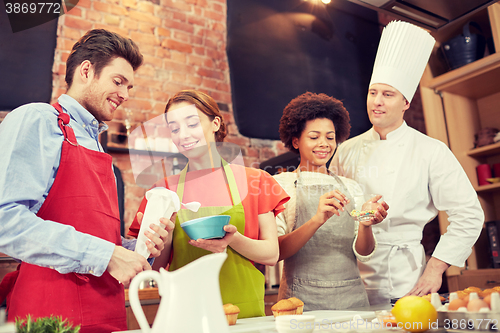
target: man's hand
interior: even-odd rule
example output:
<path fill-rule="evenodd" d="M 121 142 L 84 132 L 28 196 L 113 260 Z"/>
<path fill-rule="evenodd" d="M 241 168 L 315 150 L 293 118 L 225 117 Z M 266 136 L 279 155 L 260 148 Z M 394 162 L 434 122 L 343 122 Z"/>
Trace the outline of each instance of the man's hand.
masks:
<path fill-rule="evenodd" d="M 176 213 L 174 213 L 170 220 L 164 218 L 160 218 L 160 226 L 152 223 L 148 226 L 156 233 L 151 232 L 147 229 L 144 234 L 150 240 L 146 242 L 146 245 L 151 254 L 149 258 L 155 257 L 155 258 L 160 256 L 169 238 L 169 234 L 174 230 L 175 225 Z M 144 213 L 138 212 L 136 216 L 139 223 L 141 225 Z"/>
<path fill-rule="evenodd" d="M 196 247 L 201 248 L 214 253 L 219 253 L 224 252 L 227 247 L 231 242 L 237 231 L 237 227 L 233 225 L 229 224 L 224 226 L 224 230 L 226 231 L 226 235 L 221 239 L 207 239 L 189 240 L 189 244 Z"/>
<path fill-rule="evenodd" d="M 144 270 L 151 270 L 151 267 L 145 258 L 141 255 L 133 251 L 128 250 L 122 247 L 117 245 L 113 253 L 110 261 L 108 265 L 107 270 L 115 279 L 127 287 L 133 277 Z"/>
<path fill-rule="evenodd" d="M 412 295 L 423 296 L 428 294 L 437 292 L 440 288 L 442 283 L 442 275 L 450 265 L 432 256 L 428 262 L 423 274 L 419 279 L 417 283 L 411 291 L 406 295 Z"/>

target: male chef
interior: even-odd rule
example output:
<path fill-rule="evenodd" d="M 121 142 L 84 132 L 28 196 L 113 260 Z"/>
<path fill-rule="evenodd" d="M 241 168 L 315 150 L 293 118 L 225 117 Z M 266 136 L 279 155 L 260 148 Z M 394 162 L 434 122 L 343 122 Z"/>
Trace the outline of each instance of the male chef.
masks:
<path fill-rule="evenodd" d="M 384 28 L 379 45 L 367 96 L 367 112 L 373 127 L 365 133 L 348 140 L 339 147 L 330 167 L 335 172 L 355 180 L 363 186 L 365 193 L 381 194 L 391 208 L 386 219 L 372 228 L 378 243 L 377 251 L 368 263 L 358 263 L 371 304 L 386 302 L 409 294 L 422 295 L 438 291 L 442 282 L 442 274 L 450 265 L 463 266 L 471 252 L 471 248 L 477 239 L 484 221 L 484 215 L 475 191 L 462 167 L 446 145 L 409 127 L 403 118 L 418 85 L 434 45 L 435 39 L 425 30 L 405 22 L 393 21 Z M 446 211 L 450 225 L 446 233 L 442 235 L 427 265 L 421 240 L 424 226 L 437 216 L 438 211 Z"/>
<path fill-rule="evenodd" d="M 134 73 L 142 63 L 143 57 L 134 41 L 105 30 L 90 30 L 74 45 L 67 61 L 66 75 L 67 93 L 62 95 L 55 104 L 33 103 L 22 106 L 10 112 L 0 126 L 0 251 L 22 261 L 11 293 L 8 311 L 10 320 L 30 314 L 35 318 L 56 315 L 68 320 L 74 325 L 82 325 L 81 333 L 127 330 L 124 294 L 124 286 L 138 273 L 152 268 L 144 257 L 122 246 L 116 187 L 111 156 L 104 154 L 97 135 L 108 128 L 103 121 L 111 120 L 116 109 L 127 100 L 134 83 Z M 151 228 L 159 235 L 149 234 L 148 248 L 155 257 L 163 248 L 167 232 L 155 226 Z M 162 221 L 172 227 L 167 219 Z"/>

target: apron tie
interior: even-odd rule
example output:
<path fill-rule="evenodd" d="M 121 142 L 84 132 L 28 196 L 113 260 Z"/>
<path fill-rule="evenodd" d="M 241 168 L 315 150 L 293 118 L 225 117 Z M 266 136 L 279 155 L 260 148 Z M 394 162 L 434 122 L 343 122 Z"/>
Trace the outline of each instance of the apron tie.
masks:
<path fill-rule="evenodd" d="M 396 244 L 383 243 L 379 242 L 379 245 L 387 245 L 391 246 L 391 249 L 389 254 L 388 263 L 388 279 L 390 292 L 394 289 L 391 276 L 391 263 L 393 258 L 398 250 L 402 250 L 405 255 L 408 259 L 408 261 L 413 272 L 419 268 L 417 264 L 413 254 L 409 248 L 409 244 L 404 244 L 400 245 Z"/>

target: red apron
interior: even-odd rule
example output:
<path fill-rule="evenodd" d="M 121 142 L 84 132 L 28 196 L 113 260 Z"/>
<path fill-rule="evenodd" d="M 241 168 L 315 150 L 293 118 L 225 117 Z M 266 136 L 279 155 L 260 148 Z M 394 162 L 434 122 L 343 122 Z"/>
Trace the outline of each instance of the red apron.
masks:
<path fill-rule="evenodd" d="M 72 226 L 78 231 L 121 245 L 119 213 L 115 180 L 112 170 L 112 158 L 107 154 L 91 150 L 78 145 L 72 128 L 64 125 L 69 123 L 70 116 L 63 112 L 61 106 L 57 103 L 53 106 L 59 111 L 58 122 L 64 136 L 60 165 L 53 185 L 45 201 L 37 214 L 40 218 Z M 121 331 L 127 329 L 124 293 L 124 287 L 106 271 L 100 278 L 90 274 L 79 274 L 75 273 L 61 274 L 55 270 L 22 262 L 18 277 L 12 292 L 8 313 L 9 320 L 14 321 L 16 317 L 25 318 L 28 313 L 35 318 L 54 315 L 66 318 L 75 325 L 82 325 L 80 333 Z"/>

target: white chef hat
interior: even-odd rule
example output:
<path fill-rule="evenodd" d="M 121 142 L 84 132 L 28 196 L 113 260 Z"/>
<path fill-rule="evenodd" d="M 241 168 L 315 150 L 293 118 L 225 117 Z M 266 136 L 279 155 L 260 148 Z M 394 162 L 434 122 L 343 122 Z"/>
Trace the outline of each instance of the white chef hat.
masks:
<path fill-rule="evenodd" d="M 426 31 L 412 24 L 401 21 L 392 21 L 383 29 L 375 61 L 370 84 L 381 83 L 389 85 L 399 90 L 410 103 L 419 83 L 435 43 L 435 39 Z"/>

